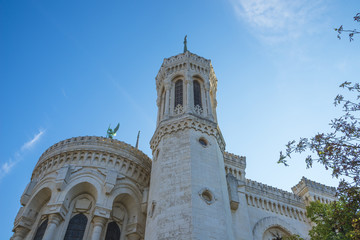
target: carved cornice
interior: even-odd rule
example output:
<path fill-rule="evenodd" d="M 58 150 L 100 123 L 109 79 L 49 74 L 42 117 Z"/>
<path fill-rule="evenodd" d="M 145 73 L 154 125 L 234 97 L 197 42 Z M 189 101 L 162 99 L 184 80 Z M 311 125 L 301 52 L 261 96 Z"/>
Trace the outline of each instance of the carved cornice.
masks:
<path fill-rule="evenodd" d="M 187 129 L 193 129 L 207 134 L 215 137 L 222 152 L 226 151 L 225 150 L 225 142 L 222 135 L 220 130 L 217 124 L 208 120 L 203 119 L 188 114 L 182 118 L 178 118 L 161 122 L 157 128 L 150 142 L 150 146 L 153 151 L 156 149 L 163 136 L 182 130 Z"/>

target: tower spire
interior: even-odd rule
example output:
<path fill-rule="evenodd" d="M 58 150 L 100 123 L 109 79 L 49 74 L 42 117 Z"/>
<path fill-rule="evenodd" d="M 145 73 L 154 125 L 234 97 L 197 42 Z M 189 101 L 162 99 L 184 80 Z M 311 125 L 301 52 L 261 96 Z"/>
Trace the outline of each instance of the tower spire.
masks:
<path fill-rule="evenodd" d="M 184 52 L 185 54 L 188 50 L 187 49 L 187 35 L 185 35 L 184 40 Z"/>
<path fill-rule="evenodd" d="M 138 149 L 139 140 L 140 132 L 139 130 L 138 132 L 137 139 L 135 148 Z"/>

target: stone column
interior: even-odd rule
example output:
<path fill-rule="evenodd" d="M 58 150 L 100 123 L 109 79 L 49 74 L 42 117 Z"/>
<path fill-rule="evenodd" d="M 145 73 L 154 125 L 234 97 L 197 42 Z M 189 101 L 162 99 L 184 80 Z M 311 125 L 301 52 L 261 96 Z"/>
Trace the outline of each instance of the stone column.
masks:
<path fill-rule="evenodd" d="M 206 101 L 207 105 L 206 105 L 208 116 L 211 120 L 214 120 L 214 116 L 212 110 L 211 104 L 210 93 L 209 95 L 210 90 L 209 86 L 207 86 L 205 87 Z"/>
<path fill-rule="evenodd" d="M 167 119 L 169 116 L 169 111 L 170 95 L 170 87 L 167 83 L 167 85 L 165 85 L 165 106 L 164 106 L 165 108 L 164 115 L 163 119 Z"/>
<path fill-rule="evenodd" d="M 55 234 L 56 230 L 59 225 L 60 221 L 61 223 L 62 218 L 58 213 L 54 213 L 49 215 L 48 224 L 45 232 L 43 238 L 43 240 L 52 240 L 55 238 Z"/>
<path fill-rule="evenodd" d="M 185 94 L 186 92 L 185 113 L 189 113 L 192 112 L 193 104 L 193 102 L 191 96 L 193 96 L 192 91 L 191 93 L 192 87 L 192 82 L 189 76 L 188 75 L 188 79 L 185 80 L 186 89 Z"/>
<path fill-rule="evenodd" d="M 14 229 L 14 233 L 12 237 L 12 240 L 23 240 L 26 236 L 29 231 L 29 229 L 21 226 L 19 226 Z"/>
<path fill-rule="evenodd" d="M 91 240 L 100 240 L 101 234 L 107 220 L 106 218 L 98 216 L 94 216 L 93 220 L 94 224 L 93 231 L 91 236 Z"/>

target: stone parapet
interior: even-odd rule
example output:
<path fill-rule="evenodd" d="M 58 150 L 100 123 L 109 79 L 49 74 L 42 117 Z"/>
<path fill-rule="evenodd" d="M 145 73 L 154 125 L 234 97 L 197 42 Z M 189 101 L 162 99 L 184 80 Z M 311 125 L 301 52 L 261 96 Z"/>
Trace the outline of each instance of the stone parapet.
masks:
<path fill-rule="evenodd" d="M 245 193 L 247 205 L 253 207 L 260 209 L 264 211 L 267 211 L 303 222 L 307 222 L 309 221 L 306 217 L 306 206 L 304 200 L 300 197 L 292 193 L 279 189 L 270 186 L 254 181 L 247 179 L 246 182 L 246 189 Z"/>
<path fill-rule="evenodd" d="M 292 193 L 264 184 L 248 179 L 246 181 L 246 190 L 247 192 L 256 194 L 261 196 L 261 195 L 271 199 L 273 199 L 281 202 L 293 204 L 294 206 L 305 207 L 303 199 L 299 196 L 293 193 Z"/>
<path fill-rule="evenodd" d="M 243 181 L 245 180 L 245 179 L 246 157 L 242 156 L 239 156 L 228 152 L 224 152 L 224 153 L 225 173 L 228 174 L 230 173 L 231 174 L 236 178 Z"/>
<path fill-rule="evenodd" d="M 241 169 L 245 169 L 246 167 L 246 157 L 244 156 L 239 156 L 228 152 L 224 152 L 224 158 L 225 164 L 227 164 Z"/>
<path fill-rule="evenodd" d="M 327 186 L 323 184 L 310 180 L 304 177 L 302 177 L 302 178 L 298 184 L 293 187 L 292 186 L 292 191 L 296 194 L 300 196 L 303 196 L 305 192 L 311 191 L 312 192 L 323 195 L 331 197 L 335 197 L 336 192 L 336 188 L 334 187 Z"/>
<path fill-rule="evenodd" d="M 83 137 L 76 137 L 65 140 L 55 144 L 46 150 L 41 156 L 33 171 L 32 179 L 38 179 L 51 171 L 62 170 L 64 176 L 59 176 L 65 178 L 60 180 L 66 181 L 66 166 L 71 165 L 72 167 L 72 171 L 77 171 L 76 169 L 84 167 L 96 167 L 100 172 L 105 171 L 115 171 L 136 181 L 145 186 L 149 183 L 152 162 L 144 153 L 128 144 L 117 140 L 102 137 L 88 136 Z"/>

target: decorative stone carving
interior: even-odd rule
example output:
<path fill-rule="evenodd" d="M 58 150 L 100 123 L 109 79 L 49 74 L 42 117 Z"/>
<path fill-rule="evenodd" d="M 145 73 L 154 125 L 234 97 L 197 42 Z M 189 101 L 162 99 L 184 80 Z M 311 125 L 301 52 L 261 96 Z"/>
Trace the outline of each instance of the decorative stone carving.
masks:
<path fill-rule="evenodd" d="M 106 218 L 109 218 L 110 216 L 111 210 L 103 207 L 97 206 L 96 206 L 94 210 L 94 216 L 98 216 Z"/>
<path fill-rule="evenodd" d="M 117 177 L 117 172 L 113 170 L 109 170 L 106 176 L 105 182 L 104 185 L 105 190 L 106 194 L 110 194 L 116 183 Z"/>
<path fill-rule="evenodd" d="M 200 105 L 196 105 L 194 108 L 194 112 L 199 115 L 202 115 L 203 111 L 203 109 Z"/>
<path fill-rule="evenodd" d="M 70 176 L 71 172 L 71 167 L 70 165 L 66 165 L 58 170 L 57 176 L 55 181 L 56 187 L 58 191 L 62 191 L 63 189 L 66 185 Z"/>
<path fill-rule="evenodd" d="M 112 211 L 112 215 L 114 219 L 122 223 L 124 220 L 126 213 L 126 212 L 125 208 L 120 205 L 116 206 L 114 206 Z"/>
<path fill-rule="evenodd" d="M 174 114 L 177 115 L 179 115 L 183 113 L 184 111 L 183 110 L 183 106 L 179 104 L 175 107 L 174 112 Z"/>
<path fill-rule="evenodd" d="M 171 122 L 172 121 L 168 121 L 160 125 L 156 130 L 150 142 L 150 146 L 153 151 L 156 149 L 161 139 L 164 135 L 179 131 L 180 130 L 191 128 L 209 135 L 213 135 L 216 139 L 219 145 L 221 151 L 225 151 L 225 142 L 219 128 L 218 128 L 217 124 L 191 116 L 187 116 L 187 117 L 182 119 Z"/>
<path fill-rule="evenodd" d="M 216 199 L 213 193 L 210 189 L 206 188 L 202 188 L 199 192 L 199 195 L 201 199 L 209 205 L 213 204 L 216 200 Z"/>
<path fill-rule="evenodd" d="M 78 199 L 75 204 L 75 209 L 79 212 L 86 212 L 90 209 L 92 204 L 90 200 L 86 198 L 80 198 L 82 199 Z"/>

